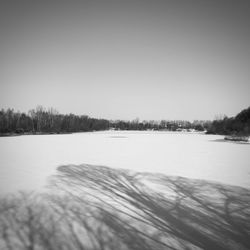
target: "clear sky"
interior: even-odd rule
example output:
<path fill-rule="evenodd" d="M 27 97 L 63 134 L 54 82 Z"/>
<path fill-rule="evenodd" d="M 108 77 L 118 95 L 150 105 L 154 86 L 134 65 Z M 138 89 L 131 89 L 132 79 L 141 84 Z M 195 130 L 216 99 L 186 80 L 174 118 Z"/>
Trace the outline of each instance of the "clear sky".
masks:
<path fill-rule="evenodd" d="M 137 117 L 141 119 L 214 119 L 217 114 L 232 116 L 250 105 L 250 1 L 213 0 L 171 0 L 120 0 L 44 1 L 17 1 L 7 0 L 1 1 L 0 12 L 0 109 L 9 107 L 25 112 L 39 105 L 56 108 L 61 113 L 72 113 L 112 119 L 133 119 Z"/>

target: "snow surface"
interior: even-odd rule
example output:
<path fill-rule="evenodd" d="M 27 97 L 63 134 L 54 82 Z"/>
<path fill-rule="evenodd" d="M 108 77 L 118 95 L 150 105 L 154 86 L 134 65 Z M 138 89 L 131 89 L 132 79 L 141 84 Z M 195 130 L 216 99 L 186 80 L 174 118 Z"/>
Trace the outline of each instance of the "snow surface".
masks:
<path fill-rule="evenodd" d="M 104 132 L 80 133 L 60 135 L 32 135 L 0 138 L 0 194 L 22 190 L 40 190 L 44 188 L 48 182 L 48 178 L 56 173 L 56 168 L 61 165 L 74 164 L 88 164 L 99 165 L 117 168 L 131 169 L 135 171 L 154 172 L 199 179 L 203 179 L 250 188 L 250 144 L 244 144 L 228 142 L 222 142 L 223 136 L 208 135 L 197 133 L 177 133 L 148 131 L 144 132 L 132 131 L 106 131 Z"/>

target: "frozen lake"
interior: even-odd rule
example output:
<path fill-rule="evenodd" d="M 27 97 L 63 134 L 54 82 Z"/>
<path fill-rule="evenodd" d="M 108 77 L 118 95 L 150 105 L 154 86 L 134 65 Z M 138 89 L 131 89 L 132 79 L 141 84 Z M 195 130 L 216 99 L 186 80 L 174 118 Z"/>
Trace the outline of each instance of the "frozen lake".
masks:
<path fill-rule="evenodd" d="M 223 183 L 241 186 L 250 188 L 250 144 L 243 144 L 228 142 L 221 142 L 222 136 L 208 135 L 196 133 L 144 132 L 114 131 L 105 131 L 107 132 L 80 133 L 61 135 L 33 135 L 10 137 L 0 137 L 0 144 L 1 155 L 0 160 L 0 193 L 16 192 L 18 190 L 39 190 L 46 186 L 47 181 L 50 176 L 56 173 L 56 168 L 61 165 L 74 164 L 89 164 L 106 166 L 116 168 L 130 169 L 136 171 L 163 173 L 167 175 L 172 175 L 216 181 Z"/>

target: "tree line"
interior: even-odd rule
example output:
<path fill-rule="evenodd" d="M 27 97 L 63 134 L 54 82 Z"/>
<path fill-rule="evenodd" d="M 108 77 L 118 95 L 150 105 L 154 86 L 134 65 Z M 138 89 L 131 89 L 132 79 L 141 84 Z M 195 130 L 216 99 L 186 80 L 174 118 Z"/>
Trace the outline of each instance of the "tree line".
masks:
<path fill-rule="evenodd" d="M 45 109 L 45 108 L 39 105 L 36 109 L 32 109 L 27 113 L 16 112 L 12 109 L 2 110 L 0 112 L 0 132 L 3 133 L 65 133 L 85 131 L 104 130 L 109 128 L 109 121 L 104 119 L 99 119 L 91 118 L 85 115 L 78 116 L 73 114 L 68 114 L 64 115 L 58 113 L 58 111 L 52 108 Z"/>
<path fill-rule="evenodd" d="M 9 134 L 18 133 L 16 134 L 31 133 L 37 134 L 42 133 L 68 133 L 79 132 L 96 131 L 113 129 L 114 130 L 167 130 L 171 131 L 182 130 L 190 130 L 194 129 L 200 131 L 207 129 L 210 123 L 205 121 L 196 121 L 192 122 L 180 120 L 176 121 L 169 121 L 165 120 L 157 121 L 153 120 L 147 121 L 141 121 L 137 118 L 131 121 L 118 120 L 112 121 L 112 120 L 92 118 L 86 115 L 64 114 L 60 114 L 56 109 L 52 108 L 47 109 L 41 106 L 37 106 L 36 108 L 31 110 L 26 113 L 22 112 L 18 112 L 9 108 L 5 110 L 4 109 L 0 110 L 0 134 Z"/>
<path fill-rule="evenodd" d="M 209 127 L 207 131 L 207 133 L 212 134 L 233 135 L 245 136 L 249 136 L 250 134 L 250 107 L 247 107 L 249 108 L 243 110 L 234 117 L 229 117 L 225 116 L 219 119 L 214 120 Z"/>

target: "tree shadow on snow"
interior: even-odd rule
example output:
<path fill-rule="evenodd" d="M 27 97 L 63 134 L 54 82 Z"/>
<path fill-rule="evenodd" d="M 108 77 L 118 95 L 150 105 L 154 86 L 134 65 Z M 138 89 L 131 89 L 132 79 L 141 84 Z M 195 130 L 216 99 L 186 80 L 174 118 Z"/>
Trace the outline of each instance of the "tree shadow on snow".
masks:
<path fill-rule="evenodd" d="M 197 180 L 192 180 L 178 177 L 176 178 L 158 174 L 138 173 L 133 173 L 129 171 L 113 169 L 106 167 L 87 165 L 70 165 L 58 167 L 58 177 L 56 181 L 57 185 L 62 184 L 67 188 L 71 186 L 75 196 L 81 197 L 85 194 L 85 200 L 87 200 L 100 210 L 103 216 L 102 221 L 124 241 L 124 235 L 132 231 L 132 238 L 139 235 L 138 239 L 148 242 L 154 242 L 160 245 L 164 245 L 170 249 L 185 249 L 197 247 L 203 249 L 250 249 L 250 191 L 242 188 L 229 186 Z M 129 244 L 140 244 L 138 250 L 142 244 L 133 239 Z M 131 245 L 131 249 L 136 249 L 135 246 Z M 143 250 L 147 248 L 143 244 Z"/>
<path fill-rule="evenodd" d="M 0 245 L 1 249 L 79 249 L 114 250 L 121 249 L 134 250 L 191 249 L 228 249 L 250 249 L 250 190 L 238 187 L 228 186 L 215 183 L 178 177 L 169 177 L 161 174 L 135 173 L 130 171 L 83 164 L 85 165 L 67 165 L 58 167 L 58 174 L 51 180 L 52 193 L 46 195 L 22 194 L 16 197 L 2 199 L 0 203 L 0 231 L 2 238 Z"/>

